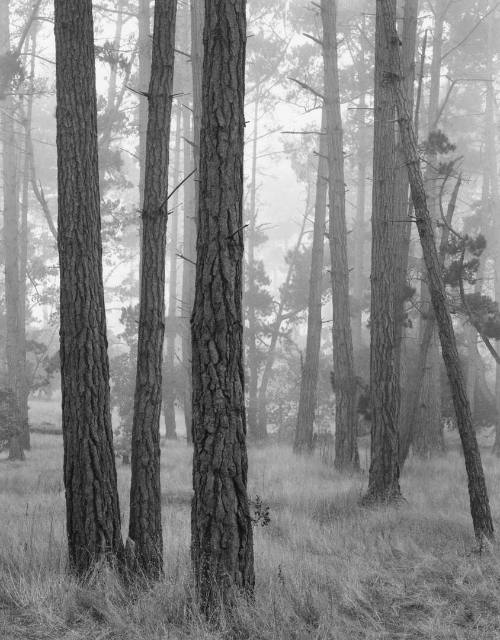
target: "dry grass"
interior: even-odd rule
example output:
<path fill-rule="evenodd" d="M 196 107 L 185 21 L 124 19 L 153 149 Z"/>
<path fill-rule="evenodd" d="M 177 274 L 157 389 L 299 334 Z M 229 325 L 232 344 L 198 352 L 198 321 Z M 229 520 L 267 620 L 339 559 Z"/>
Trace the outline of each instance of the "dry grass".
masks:
<path fill-rule="evenodd" d="M 500 638 L 500 550 L 495 546 L 484 555 L 475 554 L 462 459 L 454 452 L 444 459 L 426 463 L 410 461 L 402 485 L 407 502 L 397 508 L 363 509 L 357 505 L 367 477 L 344 478 L 314 459 L 297 460 L 289 450 L 274 446 L 251 451 L 250 495 L 260 495 L 271 511 L 271 524 L 254 529 L 257 582 L 255 604 L 240 603 L 237 623 L 217 631 L 209 629 L 192 605 L 189 568 L 190 451 L 180 442 L 163 449 L 164 516 L 166 575 L 163 582 L 134 593 L 125 590 L 110 571 L 100 570 L 83 586 L 65 574 L 64 505 L 61 478 L 61 441 L 57 436 L 35 436 L 26 464 L 0 463 L 0 639 L 67 640 L 167 640 L 240 638 L 270 640 L 380 639 L 384 638 L 480 640 Z M 493 511 L 498 526 L 500 469 L 497 460 L 486 452 L 484 456 Z M 118 467 L 123 508 L 127 504 L 129 469 Z"/>

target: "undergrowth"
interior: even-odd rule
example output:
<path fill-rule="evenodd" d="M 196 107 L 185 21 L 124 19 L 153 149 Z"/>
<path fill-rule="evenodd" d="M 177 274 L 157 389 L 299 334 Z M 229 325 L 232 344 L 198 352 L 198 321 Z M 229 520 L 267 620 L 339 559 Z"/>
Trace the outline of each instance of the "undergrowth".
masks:
<path fill-rule="evenodd" d="M 406 500 L 397 507 L 363 508 L 358 504 L 367 482 L 366 474 L 346 478 L 320 463 L 317 458 L 297 459 L 288 448 L 273 446 L 250 451 L 250 492 L 255 510 L 255 550 L 257 583 L 254 602 L 241 602 L 233 619 L 224 621 L 218 630 L 211 629 L 197 611 L 192 596 L 189 562 L 190 452 L 184 443 L 168 443 L 162 450 L 165 577 L 160 583 L 126 589 L 114 573 L 105 567 L 97 568 L 84 585 L 66 573 L 64 493 L 61 478 L 61 437 L 36 435 L 25 463 L 0 463 L 0 638 L 7 640 L 110 640 L 200 640 L 245 639 L 280 640 L 435 639 L 484 640 L 500 638 L 500 550 L 495 543 L 486 553 L 476 554 L 468 506 L 467 486 L 462 458 L 455 452 L 429 462 L 409 461 L 401 485 Z M 497 460 L 485 451 L 484 460 L 493 512 L 498 529 L 500 469 Z M 126 532 L 129 468 L 118 465 L 122 512 Z"/>

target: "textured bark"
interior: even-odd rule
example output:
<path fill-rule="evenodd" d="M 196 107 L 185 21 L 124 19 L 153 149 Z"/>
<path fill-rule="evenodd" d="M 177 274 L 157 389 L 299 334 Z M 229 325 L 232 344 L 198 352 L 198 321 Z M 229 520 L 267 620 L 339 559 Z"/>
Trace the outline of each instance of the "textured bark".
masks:
<path fill-rule="evenodd" d="M 321 135 L 319 137 L 319 152 L 316 185 L 316 191 L 314 217 L 313 241 L 309 282 L 307 339 L 306 344 L 306 351 L 302 370 L 297 421 L 294 444 L 294 452 L 299 453 L 313 450 L 313 434 L 314 422 L 317 404 L 317 394 L 322 327 L 322 289 L 324 260 L 325 228 L 327 204 L 328 176 L 328 164 L 327 160 L 328 142 L 325 132 L 326 126 L 326 108 L 323 107 Z"/>
<path fill-rule="evenodd" d="M 137 364 L 131 451 L 131 476 L 129 537 L 135 544 L 135 559 L 140 570 L 149 577 L 158 578 L 163 569 L 163 551 L 161 509 L 159 425 L 161 412 L 163 347 L 165 315 L 165 262 L 168 207 L 168 174 L 170 125 L 172 105 L 176 9 L 176 0 L 155 3 L 151 76 L 148 94 L 148 125 L 146 143 L 145 176 L 142 216 L 142 257 Z"/>
<path fill-rule="evenodd" d="M 370 380 L 372 415 L 371 440 L 371 459 L 368 490 L 366 501 L 388 501 L 400 498 L 398 444 L 398 423 L 399 391 L 397 374 L 395 317 L 396 274 L 394 257 L 397 252 L 393 220 L 395 216 L 394 206 L 395 152 L 395 131 L 394 126 L 395 104 L 387 78 L 390 68 L 390 52 L 378 1 L 377 4 L 375 59 L 374 130 L 373 198 L 372 215 L 371 324 Z M 396 0 L 390 0 L 391 7 L 395 12 Z"/>
<path fill-rule="evenodd" d="M 399 52 L 399 40 L 395 26 L 395 10 L 392 0 L 377 0 L 377 16 L 385 31 L 387 41 L 390 45 L 390 66 L 388 79 L 392 88 L 398 112 L 398 122 L 407 164 L 412 198 L 425 265 L 427 269 L 432 304 L 438 327 L 443 357 L 451 389 L 458 427 L 463 449 L 468 480 L 471 513 L 476 537 L 481 544 L 484 538 L 493 539 L 493 526 L 479 449 L 473 426 L 463 373 L 461 366 L 451 317 L 446 304 L 446 296 L 439 257 L 434 240 L 434 234 L 419 159 L 416 139 L 402 81 L 403 77 Z"/>
<path fill-rule="evenodd" d="M 324 83 L 328 166 L 329 220 L 329 241 L 330 247 L 333 313 L 332 317 L 333 359 L 336 404 L 335 411 L 335 467 L 340 470 L 355 470 L 359 468 L 359 460 L 357 440 L 356 387 L 354 368 L 349 295 L 349 271 L 347 253 L 347 236 L 345 210 L 345 193 L 343 135 L 341 115 L 337 52 L 336 3 L 329 0 L 321 0 L 321 11 L 323 30 Z"/>
<path fill-rule="evenodd" d="M 77 574 L 84 575 L 96 560 L 111 556 L 121 557 L 123 551 L 111 422 L 105 309 L 102 274 L 102 250 L 100 224 L 96 114 L 96 103 L 92 5 L 90 0 L 55 0 L 56 81 L 57 87 L 58 211 L 58 243 L 60 267 L 60 342 L 64 468 L 69 556 L 71 567 Z"/>
<path fill-rule="evenodd" d="M 179 189 L 174 194 L 172 206 L 170 241 L 169 287 L 168 316 L 166 332 L 165 376 L 164 391 L 164 404 L 163 408 L 165 423 L 166 439 L 176 439 L 175 392 L 175 370 L 177 323 L 177 250 L 179 211 Z M 176 122 L 173 171 L 173 181 L 174 189 L 180 179 L 181 131 L 181 110 L 179 107 L 176 112 Z"/>
<path fill-rule="evenodd" d="M 242 213 L 244 118 L 244 82 L 246 35 L 245 0 L 207 0 L 205 6 L 204 58 L 200 170 L 195 303 L 192 321 L 193 367 L 193 434 L 194 440 L 192 522 L 191 548 L 196 592 L 202 610 L 208 614 L 217 610 L 221 601 L 230 605 L 235 591 L 253 592 L 254 581 L 252 527 L 247 494 L 247 465 L 242 329 L 242 297 L 243 219 Z"/>

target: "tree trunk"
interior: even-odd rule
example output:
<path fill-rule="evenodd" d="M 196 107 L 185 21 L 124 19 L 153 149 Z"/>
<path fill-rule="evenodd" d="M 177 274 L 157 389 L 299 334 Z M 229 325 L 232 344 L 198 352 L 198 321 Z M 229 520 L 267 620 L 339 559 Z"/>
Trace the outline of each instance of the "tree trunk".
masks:
<path fill-rule="evenodd" d="M 247 251 L 248 255 L 247 266 L 247 281 L 246 302 L 248 326 L 247 334 L 248 400 L 247 423 L 249 438 L 255 441 L 263 441 L 267 435 L 267 430 L 261 431 L 259 427 L 258 418 L 258 377 L 259 373 L 257 341 L 258 321 L 256 315 L 255 301 L 257 293 L 255 266 L 255 244 L 257 215 L 256 200 L 257 186 L 256 182 L 257 170 L 257 154 L 259 103 L 259 85 L 257 85 L 254 106 L 254 122 L 252 152 L 252 162 L 250 196 L 250 203 Z"/>
<path fill-rule="evenodd" d="M 404 89 L 399 50 L 399 40 L 395 26 L 396 16 L 393 0 L 377 0 L 377 18 L 384 29 L 389 47 L 389 59 L 390 63 L 388 80 L 392 89 L 398 112 L 398 121 L 408 170 L 411 192 L 423 254 L 425 265 L 427 269 L 431 299 L 438 327 L 443 356 L 452 393 L 458 428 L 463 448 L 468 480 L 471 512 L 475 534 L 480 543 L 486 538 L 493 539 L 493 528 L 486 486 L 479 449 L 472 423 L 472 418 L 466 392 L 464 377 L 460 363 L 452 321 L 446 303 L 446 295 L 438 253 L 435 245 L 432 221 L 428 206 L 424 183 L 420 165 L 416 139 Z"/>
<path fill-rule="evenodd" d="M 429 434 L 435 434 L 437 438 L 442 431 L 441 420 L 441 391 L 439 341 L 436 326 L 428 351 L 428 357 L 424 367 L 424 374 L 421 378 L 421 386 L 418 390 L 421 400 L 413 426 L 415 442 L 419 442 L 419 455 L 424 458 L 428 457 L 434 453 L 426 448 L 431 445 L 434 438 L 429 438 Z M 433 38 L 433 49 L 430 76 L 430 87 L 428 117 L 428 134 L 432 133 L 438 125 L 439 117 L 439 108 L 444 20 L 447 7 L 438 8 L 436 4 L 435 20 Z M 427 187 L 429 208 L 432 218 L 436 219 L 438 215 L 437 184 L 439 176 L 434 169 L 436 165 L 436 155 L 432 153 L 428 159 L 425 180 Z M 425 324 L 431 320 L 432 313 L 427 284 L 424 277 L 421 284 L 420 305 L 422 314 L 419 335 L 421 352 L 423 337 L 425 330 Z"/>
<path fill-rule="evenodd" d="M 333 364 L 336 402 L 335 415 L 335 467 L 345 472 L 359 469 L 359 459 L 357 443 L 356 384 L 354 370 L 349 296 L 349 271 L 347 253 L 347 236 L 345 212 L 345 193 L 343 136 L 340 101 L 337 52 L 336 5 L 330 0 L 322 0 L 321 7 L 323 34 L 324 80 L 329 182 L 329 237 L 331 264 L 333 315 L 333 326 L 332 330 L 334 359 Z"/>
<path fill-rule="evenodd" d="M 298 413 L 294 445 L 294 451 L 298 453 L 312 451 L 314 423 L 317 404 L 317 394 L 322 328 L 322 289 L 324 261 L 325 228 L 327 204 L 328 174 L 328 142 L 326 134 L 326 107 L 323 106 L 321 134 L 319 138 L 319 147 L 316 188 L 313 240 L 309 286 L 307 335 L 305 359 L 302 369 Z"/>
<path fill-rule="evenodd" d="M 164 391 L 164 411 L 166 439 L 176 439 L 175 392 L 175 370 L 177 323 L 177 248 L 179 211 L 179 190 L 176 190 L 172 206 L 172 218 L 170 248 L 168 319 L 166 334 L 165 376 Z M 175 189 L 180 178 L 181 128 L 181 110 L 179 106 L 176 111 L 176 130 L 174 150 L 173 185 Z"/>
<path fill-rule="evenodd" d="M 163 569 L 163 551 L 161 509 L 159 425 L 161 412 L 163 351 L 165 312 L 165 264 L 168 197 L 169 140 L 172 103 L 176 12 L 176 0 L 161 1 L 157 0 L 155 4 L 151 74 L 148 96 L 148 126 L 146 144 L 145 174 L 142 216 L 142 260 L 136 380 L 131 450 L 131 472 L 129 537 L 135 544 L 135 559 L 141 572 L 152 578 L 158 578 Z"/>
<path fill-rule="evenodd" d="M 121 558 L 123 550 L 111 421 L 105 309 L 102 273 L 102 249 L 100 228 L 95 73 L 92 9 L 91 0 L 55 0 L 55 30 L 56 52 L 58 181 L 58 243 L 60 266 L 60 343 L 63 435 L 68 547 L 71 567 L 78 575 L 85 575 L 96 561 L 109 556 Z"/>
<path fill-rule="evenodd" d="M 138 27 L 138 39 L 139 81 L 137 90 L 143 94 L 147 94 L 150 82 L 152 51 L 150 4 L 150 0 L 139 0 Z M 139 160 L 139 195 L 142 207 L 142 201 L 144 196 L 145 176 L 146 144 L 148 121 L 148 101 L 147 96 L 139 94 L 139 101 L 138 114 L 139 148 L 138 152 Z"/>
<path fill-rule="evenodd" d="M 247 494 L 247 466 L 243 355 L 242 314 L 243 217 L 242 212 L 244 125 L 244 83 L 246 36 L 245 0 L 207 0 L 205 15 L 205 64 L 203 70 L 203 113 L 201 130 L 199 200 L 195 302 L 192 320 L 193 374 L 193 434 L 194 438 L 192 524 L 192 555 L 196 593 L 202 610 L 209 615 L 218 609 L 221 603 L 230 604 L 235 591 L 253 592 L 254 583 L 252 527 Z"/>
<path fill-rule="evenodd" d="M 2 164 L 3 184 L 3 234 L 5 265 L 5 290 L 6 336 L 5 341 L 8 387 L 12 393 L 12 406 L 9 430 L 9 460 L 24 460 L 22 442 L 22 428 L 18 393 L 21 384 L 19 364 L 19 309 L 20 305 L 19 274 L 19 210 L 18 203 L 17 148 L 14 125 L 15 119 L 15 107 L 13 95 L 8 95 L 9 86 L 7 86 L 7 95 L 3 96 L 1 118 L 3 160 Z M 2 55 L 10 51 L 10 2 L 4 0 L 0 7 L 0 51 Z"/>
<path fill-rule="evenodd" d="M 394 253 L 396 238 L 393 220 L 396 214 L 394 209 L 395 149 L 395 131 L 394 127 L 395 107 L 387 77 L 390 67 L 390 52 L 381 15 L 378 9 L 376 21 L 375 63 L 373 199 L 372 215 L 371 326 L 370 380 L 372 416 L 371 437 L 371 458 L 368 493 L 365 498 L 367 502 L 396 500 L 400 498 L 398 444 L 398 428 L 399 390 L 397 373 L 395 317 L 395 299 L 397 292 Z M 392 10 L 396 10 L 396 0 L 390 0 Z"/>
<path fill-rule="evenodd" d="M 184 380 L 184 411 L 187 442 L 192 442 L 192 414 L 191 410 L 192 396 L 192 377 L 191 373 L 192 361 L 191 338 L 190 318 L 193 310 L 196 251 L 196 227 L 195 214 L 196 210 L 195 197 L 195 184 L 194 179 L 190 179 L 184 185 L 183 247 L 182 282 L 182 299 L 181 303 L 182 315 L 182 357 Z M 193 148 L 191 142 L 193 131 L 191 113 L 186 107 L 183 111 L 184 151 L 184 175 L 188 175 L 193 170 L 194 160 Z"/>

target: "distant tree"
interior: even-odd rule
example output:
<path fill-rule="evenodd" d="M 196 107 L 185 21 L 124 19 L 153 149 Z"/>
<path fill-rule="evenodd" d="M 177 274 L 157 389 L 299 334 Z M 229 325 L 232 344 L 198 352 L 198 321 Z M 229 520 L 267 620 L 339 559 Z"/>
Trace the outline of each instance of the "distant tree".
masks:
<path fill-rule="evenodd" d="M 205 23 L 202 118 L 200 156 L 199 207 L 195 300 L 192 320 L 193 428 L 194 449 L 193 470 L 192 535 L 191 546 L 196 592 L 202 610 L 208 614 L 217 611 L 221 603 L 230 604 L 236 591 L 253 592 L 254 579 L 252 527 L 247 494 L 247 465 L 243 359 L 242 306 L 243 218 L 242 214 L 244 115 L 244 86 L 246 33 L 245 0 L 205 0 Z"/>
<path fill-rule="evenodd" d="M 423 177 L 419 162 L 417 144 L 407 100 L 402 83 L 403 77 L 399 49 L 399 40 L 396 29 L 396 11 L 392 0 L 377 0 L 377 19 L 388 45 L 388 78 L 397 108 L 399 128 L 407 166 L 412 198 L 415 210 L 418 231 L 429 280 L 429 288 L 433 309 L 438 327 L 442 353 L 452 394 L 458 428 L 462 444 L 467 472 L 471 512 L 474 530 L 478 542 L 482 544 L 484 538 L 493 539 L 494 533 L 487 491 L 479 448 L 473 427 L 469 401 L 467 397 L 465 381 L 458 354 L 456 339 L 450 314 L 446 305 L 445 290 L 438 254 L 435 244 L 431 217 L 428 206 Z"/>
<path fill-rule="evenodd" d="M 102 275 L 97 139 L 97 119 L 92 0 L 55 0 L 56 79 L 57 83 L 57 135 L 59 196 L 58 203 L 58 242 L 60 265 L 60 343 L 63 435 L 68 547 L 71 567 L 77 574 L 84 575 L 96 561 L 108 557 L 121 557 L 123 550 L 111 421 L 105 309 Z"/>
<path fill-rule="evenodd" d="M 396 284 L 395 271 L 394 192 L 395 152 L 395 103 L 387 78 L 390 68 L 390 52 L 381 12 L 377 1 L 375 56 L 374 127 L 372 218 L 371 318 L 370 383 L 372 419 L 371 434 L 371 457 L 368 492 L 365 501 L 391 501 L 400 498 L 398 446 L 398 422 L 399 388 L 397 382 L 396 359 L 395 310 Z M 397 0 L 390 0 L 391 7 L 395 10 Z"/>
<path fill-rule="evenodd" d="M 168 178 L 170 125 L 172 105 L 176 11 L 177 0 L 159 1 L 155 3 L 151 75 L 148 96 L 148 125 L 146 147 L 144 193 L 142 213 L 142 257 L 136 382 L 134 398 L 134 414 L 132 434 L 129 538 L 135 543 L 134 554 L 140 571 L 149 577 L 158 578 L 163 569 L 163 549 L 161 511 L 159 422 L 161 413 L 163 348 L 165 315 L 165 262 L 168 209 Z"/>

